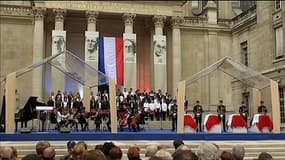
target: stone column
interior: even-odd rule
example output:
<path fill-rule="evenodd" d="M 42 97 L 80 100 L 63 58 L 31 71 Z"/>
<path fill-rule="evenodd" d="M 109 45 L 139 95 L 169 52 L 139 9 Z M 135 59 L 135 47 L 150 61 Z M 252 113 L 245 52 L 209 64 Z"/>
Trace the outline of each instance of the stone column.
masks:
<path fill-rule="evenodd" d="M 54 9 L 53 11 L 55 14 L 55 30 L 64 30 L 64 19 L 66 12 L 66 10 L 62 9 Z"/>
<path fill-rule="evenodd" d="M 137 85 L 137 65 L 136 61 L 137 57 L 137 54 L 134 54 L 133 61 L 131 62 L 126 58 L 129 58 L 130 53 L 128 53 L 124 48 L 124 87 L 129 88 L 133 88 L 133 90 L 136 90 L 138 88 Z M 136 35 L 134 34 L 133 33 L 133 26 L 136 15 L 131 13 L 124 13 L 122 17 L 123 21 L 124 21 L 125 27 L 124 33 L 123 35 L 124 39 L 130 39 L 134 40 L 134 45 L 133 45 L 135 48 L 132 49 L 134 49 L 133 52 L 137 53 L 136 50 Z M 124 46 L 128 45 L 129 44 L 124 44 Z"/>
<path fill-rule="evenodd" d="M 285 2 L 283 2 L 285 1 L 281 2 L 281 10 L 282 8 L 281 13 L 282 23 L 283 29 L 282 27 L 283 31 L 283 52 L 285 55 Z"/>
<path fill-rule="evenodd" d="M 64 91 L 65 89 L 65 83 L 64 85 L 65 79 L 65 75 L 61 72 L 53 67 L 52 67 L 51 71 L 52 83 L 52 91 L 57 92 L 57 90 L 59 90 Z M 60 9 L 54 9 L 53 11 L 55 15 L 55 24 L 54 31 L 64 31 L 64 17 L 66 13 L 66 10 Z M 57 57 L 57 60 L 63 60 L 65 59 L 62 55 L 59 57 Z M 66 33 L 65 35 L 64 47 L 66 50 Z M 55 52 L 53 51 L 52 55 L 58 54 L 58 52 Z M 65 65 L 64 60 L 61 65 Z M 53 40 L 52 43 L 54 43 Z"/>
<path fill-rule="evenodd" d="M 85 33 L 85 44 L 86 42 L 85 46 L 85 62 L 92 66 L 94 69 L 98 70 L 98 47 L 99 43 L 95 37 L 96 31 L 96 23 L 99 12 L 93 11 L 86 11 L 87 21 L 87 30 Z M 83 94 L 84 100 L 84 106 L 86 107 L 86 111 L 90 111 L 90 98 L 89 100 L 91 90 L 90 89 L 89 87 L 85 86 L 84 86 L 83 90 L 84 90 Z M 96 47 L 95 52 L 97 53 L 91 53 L 96 57 L 95 60 L 89 61 L 88 54 L 89 56 L 88 48 L 88 42 L 86 41 L 91 41 L 89 40 L 93 40 L 98 44 L 93 47 Z M 96 84 L 97 86 L 98 82 L 98 78 L 100 77 L 96 77 L 95 79 L 94 77 L 94 85 Z M 98 92 L 98 87 L 95 87 L 91 89 L 96 93 Z M 85 74 L 88 74 L 86 71 Z M 80 86 L 79 84 L 78 89 Z M 93 35 L 92 36 L 92 37 L 89 36 Z"/>
<path fill-rule="evenodd" d="M 205 8 L 207 15 L 208 20 L 208 24 L 217 24 L 217 14 L 218 10 L 217 9 L 217 5 L 216 3 L 212 1 L 208 1 L 207 6 L 206 4 Z"/>
<path fill-rule="evenodd" d="M 95 11 L 86 11 L 87 21 L 88 19 L 87 30 L 90 31 L 96 31 L 96 24 L 97 18 L 99 14 L 99 12 Z"/>
<path fill-rule="evenodd" d="M 180 82 L 182 79 L 181 72 L 182 74 L 182 63 L 181 44 L 181 35 L 179 25 L 184 22 L 184 17 L 177 16 L 171 18 L 172 32 L 172 84 L 173 88 L 172 89 L 173 95 L 177 95 L 176 90 L 179 80 Z"/>
<path fill-rule="evenodd" d="M 155 56 L 154 49 L 155 51 L 155 46 L 153 46 L 152 57 L 151 55 L 153 64 L 152 71 L 153 71 L 152 74 L 153 79 L 152 82 L 153 82 L 152 87 L 154 91 L 157 91 L 159 89 L 161 89 L 163 93 L 167 91 L 167 64 L 155 64 Z M 157 15 L 153 17 L 153 21 L 155 26 L 155 33 L 154 37 L 157 36 L 163 36 L 163 31 L 164 23 L 166 19 L 166 16 L 158 15 Z M 153 37 L 153 43 L 155 39 Z M 166 45 L 165 47 L 165 52 L 166 50 Z M 151 44 L 154 45 L 154 43 Z M 168 56 L 166 55 L 165 55 L 166 57 Z M 167 63 L 167 60 L 166 61 Z"/>
<path fill-rule="evenodd" d="M 34 15 L 34 28 L 33 47 L 33 63 L 35 63 L 43 59 L 44 57 L 44 15 L 46 11 L 46 8 L 35 7 L 34 9 L 33 7 Z M 39 99 L 43 99 L 43 66 L 41 66 L 33 70 L 32 85 L 32 95 L 35 96 L 39 97 Z"/>
<path fill-rule="evenodd" d="M 122 19 L 123 17 L 123 19 L 125 26 L 125 33 L 133 33 L 133 26 L 134 20 L 136 16 L 136 14 L 128 13 L 124 13 Z"/>

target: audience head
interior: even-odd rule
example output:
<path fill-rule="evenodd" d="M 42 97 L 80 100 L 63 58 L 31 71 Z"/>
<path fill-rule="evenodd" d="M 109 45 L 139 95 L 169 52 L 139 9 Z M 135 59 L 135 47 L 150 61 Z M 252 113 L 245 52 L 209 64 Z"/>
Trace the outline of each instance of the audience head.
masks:
<path fill-rule="evenodd" d="M 71 152 L 73 149 L 76 143 L 74 142 L 76 141 L 69 141 L 68 140 L 67 145 L 68 152 Z"/>
<path fill-rule="evenodd" d="M 12 155 L 11 159 L 13 160 L 17 160 L 18 156 L 18 153 L 15 147 L 12 146 L 11 148 L 12 150 Z"/>
<path fill-rule="evenodd" d="M 173 156 L 173 160 L 198 160 L 198 157 L 190 150 L 178 150 L 174 152 Z"/>
<path fill-rule="evenodd" d="M 128 159 L 131 160 L 140 160 L 140 148 L 137 146 L 133 146 L 129 147 L 127 154 Z"/>
<path fill-rule="evenodd" d="M 112 147 L 109 153 L 111 160 L 121 160 L 121 159 L 123 155 L 123 154 L 120 148 L 116 146 L 114 147 Z"/>
<path fill-rule="evenodd" d="M 44 149 L 42 155 L 43 160 L 55 160 L 55 157 L 56 153 L 53 147 L 48 147 Z"/>
<path fill-rule="evenodd" d="M 146 149 L 145 157 L 151 157 L 155 155 L 155 154 L 158 150 L 158 146 L 154 144 L 150 144 L 152 145 L 148 145 L 146 148 Z"/>
<path fill-rule="evenodd" d="M 154 157 L 152 158 L 155 160 L 172 160 L 172 155 L 168 152 L 167 151 L 162 149 L 163 150 L 160 150 L 156 152 Z"/>
<path fill-rule="evenodd" d="M 103 145 L 102 144 L 99 144 L 95 146 L 95 150 L 101 150 L 104 154 Z"/>
<path fill-rule="evenodd" d="M 269 153 L 265 152 L 261 152 L 258 157 L 258 160 L 272 160 L 273 159 L 271 155 Z"/>
<path fill-rule="evenodd" d="M 103 145 L 103 152 L 106 157 L 109 156 L 110 150 L 113 148 L 111 147 L 115 147 L 114 143 L 110 142 L 105 142 Z"/>
<path fill-rule="evenodd" d="M 82 156 L 86 151 L 86 150 L 83 144 L 76 144 L 74 147 L 72 152 L 71 153 L 72 159 L 75 160 L 80 160 Z"/>
<path fill-rule="evenodd" d="M 234 160 L 234 158 L 232 154 L 233 153 L 231 153 L 227 151 L 223 151 L 221 154 L 221 157 L 220 155 L 221 160 Z"/>
<path fill-rule="evenodd" d="M 218 148 L 213 144 L 208 142 L 205 142 L 201 143 L 198 147 L 197 151 L 197 155 L 200 160 L 218 160 L 220 156 L 220 152 Z"/>
<path fill-rule="evenodd" d="M 42 157 L 40 155 L 34 154 L 27 154 L 29 155 L 25 155 L 22 159 L 23 160 L 42 160 Z"/>
<path fill-rule="evenodd" d="M 187 145 L 183 144 L 179 146 L 176 150 L 191 150 L 191 148 Z"/>
<path fill-rule="evenodd" d="M 36 152 L 38 155 L 42 155 L 44 150 L 45 149 L 51 146 L 49 142 L 45 141 L 39 141 L 36 145 Z"/>
<path fill-rule="evenodd" d="M 1 160 L 8 160 L 12 159 L 12 157 L 13 151 L 11 147 L 5 146 L 3 147 L 1 147 L 0 150 L 0 156 Z"/>
<path fill-rule="evenodd" d="M 86 151 L 88 148 L 87 144 L 83 141 L 79 141 L 77 144 L 83 145 Z"/>
<path fill-rule="evenodd" d="M 233 154 L 235 160 L 243 160 L 245 154 L 245 150 L 243 146 L 239 145 L 235 145 L 237 146 L 233 146 L 232 150 L 232 154 Z"/>
<path fill-rule="evenodd" d="M 104 153 L 100 150 L 90 150 L 84 153 L 81 160 L 106 160 Z"/>
<path fill-rule="evenodd" d="M 184 144 L 185 143 L 181 140 L 174 140 L 173 143 L 173 145 L 175 149 L 176 150 L 179 146 Z"/>

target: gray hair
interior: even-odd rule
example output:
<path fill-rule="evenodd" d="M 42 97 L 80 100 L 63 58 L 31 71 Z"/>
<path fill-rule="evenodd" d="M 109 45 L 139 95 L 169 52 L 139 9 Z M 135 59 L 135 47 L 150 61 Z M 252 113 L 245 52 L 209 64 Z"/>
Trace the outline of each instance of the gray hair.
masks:
<path fill-rule="evenodd" d="M 155 155 L 158 150 L 158 145 L 154 144 L 150 144 L 152 145 L 148 145 L 146 148 L 145 156 L 147 157 L 151 157 Z"/>
<path fill-rule="evenodd" d="M 205 142 L 201 143 L 198 147 L 197 151 L 197 155 L 200 160 L 218 160 L 220 156 L 220 150 L 213 144 L 208 142 Z"/>
<path fill-rule="evenodd" d="M 240 145 L 235 145 L 237 146 L 233 146 L 232 151 L 233 157 L 234 155 L 235 160 L 243 160 L 244 159 L 245 151 L 244 147 Z"/>
<path fill-rule="evenodd" d="M 154 157 L 155 160 L 173 160 L 172 155 L 167 151 L 163 149 L 162 149 L 158 151 L 157 151 Z"/>

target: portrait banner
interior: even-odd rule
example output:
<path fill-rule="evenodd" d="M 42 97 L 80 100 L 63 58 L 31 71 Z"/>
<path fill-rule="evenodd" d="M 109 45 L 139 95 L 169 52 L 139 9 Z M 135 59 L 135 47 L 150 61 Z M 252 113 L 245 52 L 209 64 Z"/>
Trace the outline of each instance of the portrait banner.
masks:
<path fill-rule="evenodd" d="M 154 35 L 153 38 L 153 44 L 154 68 L 154 88 L 157 92 L 158 89 L 162 90 L 162 92 L 166 92 L 167 90 L 167 66 L 166 61 L 167 63 L 166 56 L 166 36 L 160 35 Z"/>
<path fill-rule="evenodd" d="M 153 46 L 154 52 L 153 50 L 154 58 L 154 64 L 166 64 L 166 36 L 160 35 L 154 35 L 153 38 Z"/>
<path fill-rule="evenodd" d="M 52 55 L 63 53 L 66 51 L 66 31 L 60 30 L 52 30 Z M 51 76 L 52 90 L 54 91 L 58 90 L 62 90 L 62 92 L 65 88 L 65 76 L 58 70 L 54 68 L 51 68 Z M 60 64 L 62 68 L 66 68 L 65 63 L 65 55 L 60 55 L 56 60 L 54 63 L 58 63 Z"/>
<path fill-rule="evenodd" d="M 99 37 L 99 33 L 94 31 L 85 31 L 85 61 L 93 62 L 97 62 L 98 65 L 98 47 Z M 97 66 L 96 69 L 98 68 Z"/>
<path fill-rule="evenodd" d="M 137 55 L 136 48 L 136 34 L 130 33 L 125 33 L 123 34 L 124 48 L 124 87 L 129 88 L 137 88 L 137 72 L 136 59 Z"/>
<path fill-rule="evenodd" d="M 53 30 L 52 33 L 52 55 L 54 55 L 64 52 L 66 49 L 66 31 L 60 30 Z"/>
<path fill-rule="evenodd" d="M 136 63 L 136 34 L 129 33 L 125 33 L 123 34 L 124 46 L 124 62 L 127 63 Z"/>

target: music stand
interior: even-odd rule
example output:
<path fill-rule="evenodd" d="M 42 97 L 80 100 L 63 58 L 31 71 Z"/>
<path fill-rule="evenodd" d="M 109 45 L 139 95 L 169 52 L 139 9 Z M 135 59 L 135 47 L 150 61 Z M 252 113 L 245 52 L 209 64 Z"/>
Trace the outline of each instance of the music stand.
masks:
<path fill-rule="evenodd" d="M 52 111 L 54 107 L 55 106 L 36 106 L 37 115 L 38 123 L 38 131 L 40 131 L 40 120 L 41 122 L 40 117 L 40 111 Z M 47 112 L 47 119 L 46 119 L 49 124 L 49 112 Z M 47 126 L 49 125 L 48 123 Z M 42 125 L 44 125 L 43 123 Z"/>

